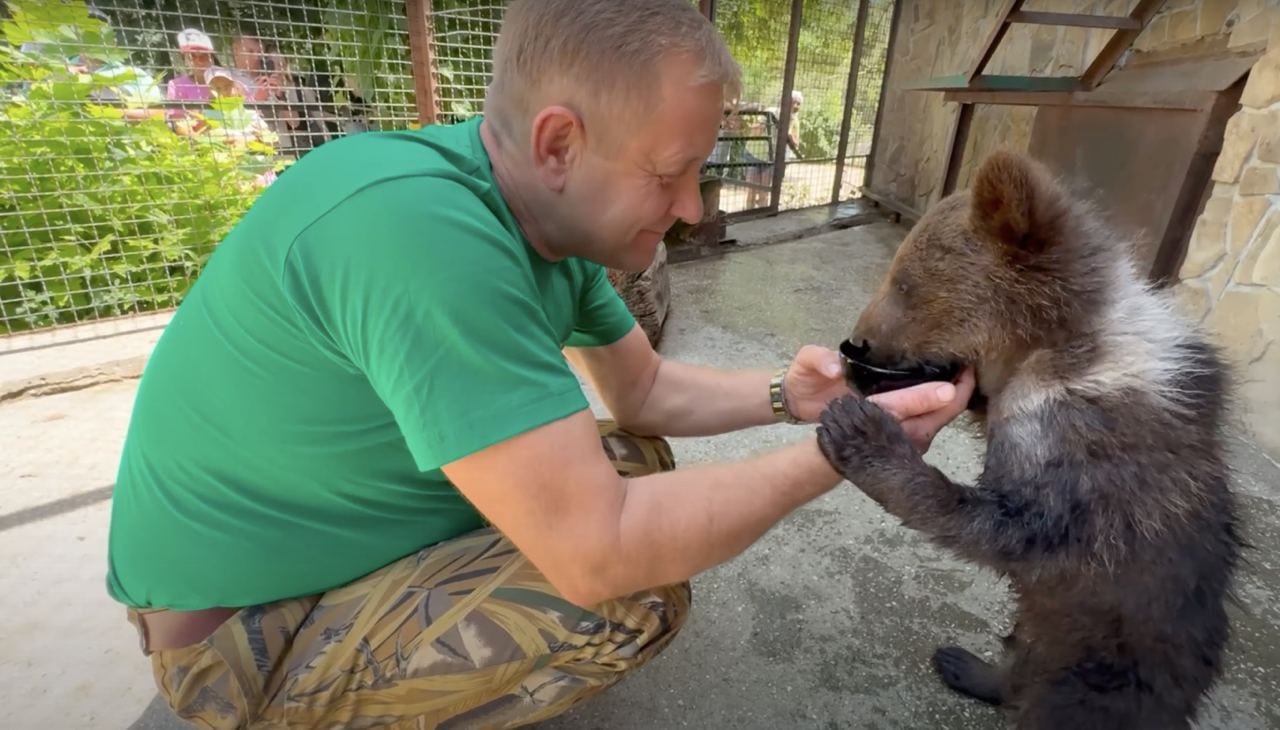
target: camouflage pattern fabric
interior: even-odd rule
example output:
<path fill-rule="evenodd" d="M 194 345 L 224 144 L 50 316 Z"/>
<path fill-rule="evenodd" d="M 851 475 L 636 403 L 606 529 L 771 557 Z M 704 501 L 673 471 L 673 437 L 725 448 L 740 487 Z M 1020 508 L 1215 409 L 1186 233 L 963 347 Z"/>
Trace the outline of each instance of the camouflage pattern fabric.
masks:
<path fill-rule="evenodd" d="M 584 610 L 565 601 L 546 580 L 502 535 L 487 527 L 410 555 L 346 586 L 318 595 L 242 609 L 201 644 L 150 654 L 157 687 L 177 714 L 200 728 L 508 728 L 546 720 L 611 685 L 662 651 L 685 623 L 691 602 L 688 583 L 645 591 Z M 633 436 L 604 421 L 600 425 L 603 446 L 621 475 L 637 476 L 674 468 L 674 458 L 665 440 Z"/>

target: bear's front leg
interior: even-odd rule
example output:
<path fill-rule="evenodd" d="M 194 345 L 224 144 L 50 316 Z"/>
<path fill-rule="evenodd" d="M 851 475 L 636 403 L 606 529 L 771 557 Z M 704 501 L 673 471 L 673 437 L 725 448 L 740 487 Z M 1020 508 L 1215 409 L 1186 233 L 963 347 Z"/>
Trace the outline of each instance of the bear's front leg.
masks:
<path fill-rule="evenodd" d="M 929 491 L 936 477 L 895 419 L 873 402 L 854 396 L 847 396 L 831 402 L 822 415 L 818 431 L 819 445 L 825 456 L 839 473 L 892 513 L 905 520 L 911 507 L 903 501 L 909 501 L 912 492 Z"/>
<path fill-rule="evenodd" d="M 989 460 L 976 487 L 957 484 L 925 462 L 896 421 L 874 403 L 850 396 L 833 401 L 823 413 L 818 430 L 819 448 L 836 470 L 908 527 L 920 531 L 934 542 L 952 550 L 965 559 L 1005 572 L 1030 561 L 1041 570 L 1050 570 L 1059 564 L 1076 565 L 1086 556 L 1073 555 L 1072 549 L 1087 550 L 1090 540 L 1078 523 L 1074 527 L 1075 542 L 1067 538 L 1072 534 L 1072 500 L 1057 498 L 1073 476 L 1067 463 L 1043 466 L 1034 484 L 1010 476 L 1008 467 Z"/>

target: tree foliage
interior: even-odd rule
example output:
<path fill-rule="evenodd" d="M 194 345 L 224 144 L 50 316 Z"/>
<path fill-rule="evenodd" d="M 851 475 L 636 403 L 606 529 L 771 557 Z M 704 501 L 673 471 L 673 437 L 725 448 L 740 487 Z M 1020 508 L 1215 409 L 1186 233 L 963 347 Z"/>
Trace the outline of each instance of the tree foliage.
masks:
<path fill-rule="evenodd" d="M 94 94 L 125 79 L 89 73 L 68 73 L 65 59 L 83 54 L 118 60 L 127 57 L 100 21 L 90 17 L 81 3 L 37 0 L 12 0 L 0 25 L 4 35 L 0 53 L 0 333 L 175 306 L 210 250 L 254 200 L 254 178 L 271 167 L 270 149 L 199 144 L 175 134 L 161 119 L 127 123 L 120 108 L 93 102 Z"/>

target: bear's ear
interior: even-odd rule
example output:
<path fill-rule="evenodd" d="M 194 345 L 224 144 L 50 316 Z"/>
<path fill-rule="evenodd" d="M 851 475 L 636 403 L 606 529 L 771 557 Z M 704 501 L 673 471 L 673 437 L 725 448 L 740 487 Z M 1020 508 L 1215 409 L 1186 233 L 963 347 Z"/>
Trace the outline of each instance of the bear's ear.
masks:
<path fill-rule="evenodd" d="M 1022 154 L 1000 149 L 987 157 L 977 171 L 971 191 L 971 224 L 976 231 L 1000 243 L 1031 253 L 1042 253 L 1059 238 L 1068 207 L 1065 193 L 1052 178 L 1042 164 Z"/>

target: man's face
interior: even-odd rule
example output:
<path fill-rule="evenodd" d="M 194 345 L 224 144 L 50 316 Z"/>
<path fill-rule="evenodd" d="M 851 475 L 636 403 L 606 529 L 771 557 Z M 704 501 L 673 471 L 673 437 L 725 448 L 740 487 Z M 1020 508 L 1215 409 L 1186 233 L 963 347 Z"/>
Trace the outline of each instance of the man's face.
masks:
<path fill-rule="evenodd" d="M 582 240 L 562 243 L 584 257 L 614 268 L 642 272 L 652 262 L 664 234 L 679 219 L 695 225 L 703 216 L 699 179 L 701 166 L 715 147 L 722 116 L 722 89 L 715 85 L 691 86 L 687 81 L 693 70 L 687 63 L 671 62 L 663 72 L 661 98 L 643 118 L 622 119 L 620 115 L 596 114 L 596 125 L 613 124 L 613 129 L 587 129 L 588 143 L 577 166 L 567 178 L 562 197 Z"/>

